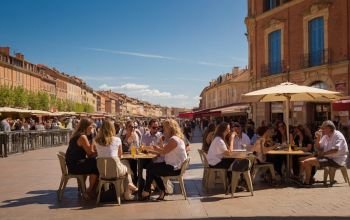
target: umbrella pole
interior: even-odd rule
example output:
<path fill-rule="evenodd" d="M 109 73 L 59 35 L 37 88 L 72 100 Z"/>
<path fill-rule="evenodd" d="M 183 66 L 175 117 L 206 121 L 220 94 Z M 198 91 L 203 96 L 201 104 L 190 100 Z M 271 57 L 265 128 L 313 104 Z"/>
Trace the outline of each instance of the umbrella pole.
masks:
<path fill-rule="evenodd" d="M 287 110 L 286 117 L 286 126 L 287 138 L 287 142 L 289 149 L 290 150 L 291 150 L 290 147 L 291 149 L 290 143 L 289 126 L 289 111 L 290 101 L 291 97 L 289 96 L 287 96 L 286 106 Z"/>

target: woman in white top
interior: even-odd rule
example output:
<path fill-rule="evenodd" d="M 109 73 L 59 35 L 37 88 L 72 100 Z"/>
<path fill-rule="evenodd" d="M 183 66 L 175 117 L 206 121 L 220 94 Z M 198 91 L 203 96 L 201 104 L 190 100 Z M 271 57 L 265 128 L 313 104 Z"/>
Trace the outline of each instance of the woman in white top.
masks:
<path fill-rule="evenodd" d="M 234 159 L 223 159 L 224 155 L 229 155 L 232 153 L 231 152 L 228 148 L 226 141 L 225 143 L 225 138 L 230 132 L 230 126 L 227 122 L 222 122 L 217 128 L 215 132 L 215 137 L 211 144 L 210 145 L 207 157 L 208 162 L 210 167 L 217 168 L 223 168 L 228 169 L 229 167 L 232 163 Z"/>
<path fill-rule="evenodd" d="M 150 195 L 151 189 L 151 185 L 154 179 L 161 191 L 159 196 L 157 200 L 164 200 L 165 192 L 165 187 L 163 182 L 160 176 L 174 176 L 179 175 L 181 171 L 181 167 L 183 163 L 187 158 L 186 148 L 184 141 L 184 136 L 182 132 L 180 127 L 176 121 L 172 119 L 168 119 L 163 122 L 163 133 L 166 140 L 167 144 L 163 144 L 163 140 L 161 138 L 159 146 L 153 146 L 153 150 L 160 154 L 160 155 L 164 155 L 165 162 L 159 163 L 152 163 L 147 167 L 146 180 L 144 191 L 142 193 L 143 198 L 147 199 Z"/>
<path fill-rule="evenodd" d="M 131 176 L 132 172 L 129 163 L 125 160 L 121 161 L 120 159 L 122 154 L 122 146 L 120 138 L 115 136 L 115 130 L 114 125 L 110 120 L 105 120 L 102 124 L 95 139 L 95 143 L 97 154 L 99 158 L 112 158 L 116 161 L 117 167 L 118 176 L 123 176 L 127 174 L 127 178 L 124 182 L 124 190 L 125 188 L 124 196 L 126 200 L 133 199 L 131 195 L 132 191 L 137 191 L 137 188 L 132 182 Z"/>

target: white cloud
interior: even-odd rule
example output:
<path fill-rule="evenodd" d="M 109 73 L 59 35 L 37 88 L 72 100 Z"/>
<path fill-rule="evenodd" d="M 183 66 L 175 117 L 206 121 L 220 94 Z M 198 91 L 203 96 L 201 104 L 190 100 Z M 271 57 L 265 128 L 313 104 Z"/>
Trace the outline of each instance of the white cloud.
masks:
<path fill-rule="evenodd" d="M 110 53 L 115 54 L 127 55 L 132 56 L 140 57 L 151 58 L 160 59 L 175 60 L 179 60 L 179 59 L 172 57 L 165 56 L 159 55 L 151 54 L 136 52 L 122 51 L 114 50 L 99 48 L 86 48 L 86 49 L 94 51 Z"/>
<path fill-rule="evenodd" d="M 128 83 L 121 85 L 111 86 L 107 84 L 103 84 L 98 88 L 105 90 L 114 90 L 112 91 L 123 93 L 131 97 L 137 98 L 150 102 L 154 104 L 160 104 L 166 106 L 191 107 L 195 106 L 197 105 L 196 101 L 192 100 L 187 96 L 183 94 L 178 94 L 174 95 L 169 92 L 163 91 L 157 90 L 159 89 L 152 88 L 148 85 L 140 84 Z"/>
<path fill-rule="evenodd" d="M 145 53 L 136 52 L 124 51 L 115 50 L 100 48 L 94 48 L 86 47 L 88 48 L 84 48 L 84 49 L 92 51 L 102 52 L 106 53 L 122 55 L 132 56 L 148 58 L 157 59 L 161 59 L 177 61 L 177 62 L 180 61 L 186 63 L 192 63 L 196 64 L 209 66 L 226 67 L 230 67 L 230 65 L 214 63 L 211 62 L 201 61 L 186 60 L 181 58 L 172 57 L 160 55 Z"/>
<path fill-rule="evenodd" d="M 193 99 L 198 101 L 202 98 L 200 96 L 197 96 L 193 97 Z"/>
<path fill-rule="evenodd" d="M 126 83 L 128 84 L 121 85 L 120 88 L 123 89 L 132 90 L 145 89 L 149 88 L 149 85 L 136 84 L 132 83 Z"/>
<path fill-rule="evenodd" d="M 223 67 L 229 67 L 232 65 L 220 64 L 214 63 L 203 61 L 198 61 L 195 63 L 202 65 L 212 66 Z"/>
<path fill-rule="evenodd" d="M 231 57 L 232 60 L 240 62 L 244 62 L 246 63 L 249 61 L 245 58 L 235 57 Z"/>

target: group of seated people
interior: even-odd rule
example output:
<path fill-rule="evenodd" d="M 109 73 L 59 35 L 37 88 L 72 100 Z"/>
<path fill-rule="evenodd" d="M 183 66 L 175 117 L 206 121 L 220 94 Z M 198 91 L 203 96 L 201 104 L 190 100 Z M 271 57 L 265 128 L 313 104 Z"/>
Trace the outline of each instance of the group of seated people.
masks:
<path fill-rule="evenodd" d="M 224 158 L 224 155 L 229 155 L 235 150 L 240 150 L 245 149 L 254 153 L 256 157 L 256 163 L 272 163 L 278 176 L 281 178 L 283 175 L 282 168 L 286 161 L 285 155 L 268 154 L 268 151 L 274 150 L 277 147 L 288 146 L 287 141 L 288 139 L 286 125 L 284 122 L 276 122 L 276 128 L 269 126 L 262 126 L 256 129 L 255 140 L 253 144 L 247 134 L 243 130 L 239 122 L 229 123 L 223 122 L 218 125 L 210 124 L 203 135 L 203 143 L 202 147 L 203 151 L 207 153 L 208 162 L 210 167 L 217 168 L 223 168 L 228 169 L 234 160 L 233 158 Z M 315 134 L 315 141 L 306 127 L 299 125 L 295 127 L 291 130 L 289 136 L 290 144 L 294 150 L 300 150 L 311 154 L 307 156 L 292 156 L 292 173 L 294 178 L 307 186 L 313 183 L 313 175 L 315 175 L 317 168 L 328 166 L 341 166 L 345 165 L 348 153 L 348 148 L 347 143 L 342 133 L 338 131 L 332 121 L 326 120 Z"/>
<path fill-rule="evenodd" d="M 96 158 L 113 158 L 116 162 L 118 175 L 123 176 L 127 175 L 124 185 L 124 196 L 125 200 L 133 200 L 132 193 L 142 190 L 142 198 L 146 200 L 150 199 L 152 184 L 154 180 L 160 190 L 159 196 L 156 200 L 164 200 L 165 194 L 165 187 L 161 177 L 164 176 L 174 176 L 180 174 L 182 164 L 187 158 L 186 148 L 183 134 L 179 125 L 175 120 L 169 119 L 162 122 L 163 134 L 158 132 L 159 125 L 157 120 L 153 119 L 149 122 L 147 131 L 140 137 L 135 131 L 134 123 L 131 121 L 126 122 L 126 131 L 118 138 L 114 123 L 109 120 L 104 120 L 98 130 L 96 137 L 92 138 L 91 134 L 94 128 L 93 121 L 87 118 L 82 118 L 72 135 L 66 153 L 66 163 L 70 174 L 84 174 L 89 176 L 89 185 L 83 197 L 88 200 L 95 198 L 95 193 L 99 174 L 96 162 Z M 137 164 L 136 159 L 129 159 L 127 160 L 122 158 L 123 153 L 129 152 L 132 145 L 137 147 L 144 146 L 158 156 L 150 161 L 142 163 L 142 168 L 146 168 L 146 181 L 143 189 L 137 189 Z"/>

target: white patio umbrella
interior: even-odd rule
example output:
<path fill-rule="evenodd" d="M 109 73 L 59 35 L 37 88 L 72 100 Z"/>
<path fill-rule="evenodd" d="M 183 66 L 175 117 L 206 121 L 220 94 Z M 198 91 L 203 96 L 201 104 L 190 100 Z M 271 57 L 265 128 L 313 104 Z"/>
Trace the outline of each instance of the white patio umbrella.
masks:
<path fill-rule="evenodd" d="M 336 92 L 317 88 L 306 86 L 302 86 L 288 82 L 284 82 L 279 85 L 247 93 L 242 95 L 242 100 L 249 102 L 265 102 L 286 101 L 286 114 L 287 136 L 287 141 L 289 145 L 289 111 L 290 101 L 313 101 L 330 102 L 341 98 L 340 92 Z"/>

